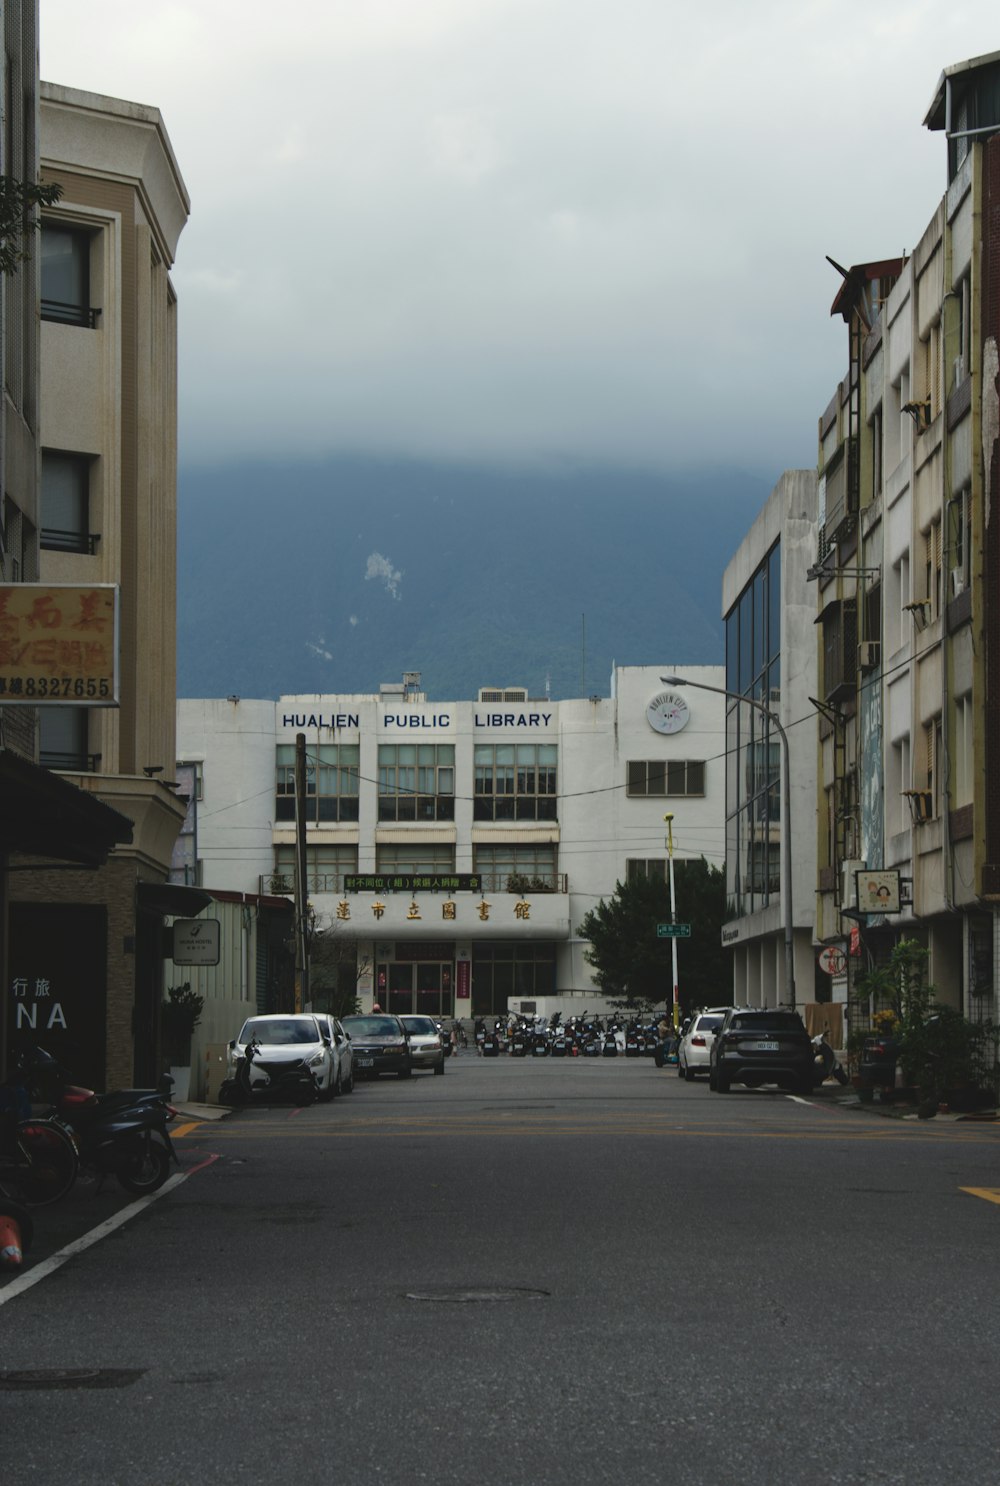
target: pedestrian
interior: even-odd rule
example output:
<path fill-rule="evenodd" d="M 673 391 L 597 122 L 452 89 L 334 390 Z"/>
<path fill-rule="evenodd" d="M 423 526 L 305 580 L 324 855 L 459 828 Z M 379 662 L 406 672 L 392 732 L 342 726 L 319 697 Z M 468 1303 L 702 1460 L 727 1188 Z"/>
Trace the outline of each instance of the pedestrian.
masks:
<path fill-rule="evenodd" d="M 373 1004 L 372 1010 L 373 1014 L 379 1014 L 383 1011 L 380 1005 L 377 1001 Z"/>

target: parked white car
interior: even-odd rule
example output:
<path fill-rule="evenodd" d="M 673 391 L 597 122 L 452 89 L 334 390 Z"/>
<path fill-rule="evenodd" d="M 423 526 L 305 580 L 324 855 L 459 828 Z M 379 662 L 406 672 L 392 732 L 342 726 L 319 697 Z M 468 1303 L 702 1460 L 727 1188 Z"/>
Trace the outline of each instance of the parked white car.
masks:
<path fill-rule="evenodd" d="M 698 1073 L 709 1074 L 710 1052 L 718 1029 L 721 1025 L 728 1007 L 704 1009 L 696 1013 L 691 1018 L 678 1047 L 678 1076 L 689 1082 L 693 1081 Z"/>
<path fill-rule="evenodd" d="M 335 1066 L 333 1078 L 333 1097 L 353 1092 L 354 1086 L 353 1057 L 351 1041 L 340 1021 L 331 1015 L 324 1013 L 314 1013 L 326 1040 L 328 1038 L 334 1056 Z"/>
<path fill-rule="evenodd" d="M 334 1096 L 338 1065 L 332 1040 L 325 1035 L 319 1016 L 312 1013 L 280 1013 L 259 1015 L 247 1019 L 237 1037 L 229 1045 L 231 1070 L 235 1067 L 236 1061 L 244 1056 L 247 1044 L 254 1038 L 261 1045 L 250 1075 L 252 1084 L 263 1083 L 299 1068 L 307 1070 L 315 1081 L 319 1098 L 328 1100 Z"/>

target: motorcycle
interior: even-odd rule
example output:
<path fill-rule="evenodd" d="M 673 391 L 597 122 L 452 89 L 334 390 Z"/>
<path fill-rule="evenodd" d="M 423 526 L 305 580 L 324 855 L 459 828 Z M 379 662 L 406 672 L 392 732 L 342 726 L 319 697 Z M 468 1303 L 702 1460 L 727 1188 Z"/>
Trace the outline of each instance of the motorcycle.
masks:
<path fill-rule="evenodd" d="M 98 1178 L 98 1192 L 106 1176 L 115 1175 L 121 1186 L 133 1194 L 144 1195 L 157 1190 L 168 1178 L 171 1159 L 178 1162 L 166 1126 L 177 1114 L 163 1090 L 119 1090 L 103 1095 L 69 1082 L 68 1074 L 42 1048 L 29 1049 L 18 1058 L 17 1077 L 32 1094 L 51 1101 L 50 1119 L 66 1132 L 77 1149 L 80 1167 Z"/>
<path fill-rule="evenodd" d="M 306 1068 L 277 1064 L 266 1066 L 261 1062 L 262 1044 L 254 1037 L 247 1044 L 243 1055 L 237 1058 L 233 1076 L 223 1081 L 219 1094 L 221 1103 L 234 1104 L 247 1103 L 261 1095 L 270 1099 L 289 1100 L 301 1106 L 311 1105 L 319 1095 L 316 1082 L 311 1072 Z"/>

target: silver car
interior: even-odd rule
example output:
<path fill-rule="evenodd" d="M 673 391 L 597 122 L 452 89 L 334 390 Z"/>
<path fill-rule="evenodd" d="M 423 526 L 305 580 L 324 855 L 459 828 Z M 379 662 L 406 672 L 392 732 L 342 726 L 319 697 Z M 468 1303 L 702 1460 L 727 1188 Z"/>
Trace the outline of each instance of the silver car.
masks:
<path fill-rule="evenodd" d="M 310 1013 L 259 1014 L 246 1020 L 238 1036 L 229 1045 L 230 1073 L 245 1055 L 247 1045 L 253 1038 L 260 1046 L 251 1073 L 251 1086 L 265 1086 L 270 1082 L 277 1082 L 285 1075 L 305 1069 L 314 1079 L 319 1099 L 331 1099 L 334 1093 L 335 1061 L 331 1046 L 324 1034 L 317 1015 Z"/>
<path fill-rule="evenodd" d="M 329 1042 L 334 1062 L 332 1097 L 353 1092 L 354 1086 L 353 1057 L 351 1041 L 340 1021 L 335 1017 L 326 1013 L 314 1013 L 325 1040 Z"/>
<path fill-rule="evenodd" d="M 435 1074 L 443 1075 L 445 1070 L 445 1054 L 440 1030 L 431 1016 L 415 1015 L 402 1015 L 401 1019 L 408 1036 L 412 1066 L 416 1069 L 432 1067 Z"/>
<path fill-rule="evenodd" d="M 693 1081 L 698 1073 L 709 1074 L 711 1048 L 728 1007 L 702 1010 L 693 1015 L 680 1041 L 678 1051 L 678 1076 L 689 1082 Z"/>

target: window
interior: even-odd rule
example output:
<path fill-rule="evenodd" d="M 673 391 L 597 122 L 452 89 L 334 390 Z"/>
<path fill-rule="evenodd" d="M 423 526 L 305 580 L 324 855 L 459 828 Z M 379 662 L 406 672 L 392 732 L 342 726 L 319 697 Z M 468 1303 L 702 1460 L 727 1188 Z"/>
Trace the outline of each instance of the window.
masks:
<path fill-rule="evenodd" d="M 484 878 L 484 891 L 523 891 L 529 886 L 536 891 L 558 891 L 557 866 L 557 846 L 546 843 L 503 843 L 494 845 L 476 844 L 473 849 L 473 870 Z"/>
<path fill-rule="evenodd" d="M 705 792 L 704 783 L 705 761 L 684 761 L 648 760 L 644 761 L 629 761 L 627 765 L 627 796 L 632 797 L 659 796 L 703 796 Z"/>
<path fill-rule="evenodd" d="M 324 843 L 306 847 L 307 893 L 340 893 L 343 889 L 343 875 L 357 873 L 358 849 L 356 845 Z M 274 872 L 268 885 L 272 893 L 290 893 L 294 891 L 296 872 L 296 848 L 292 845 L 275 846 L 275 859 Z"/>
<path fill-rule="evenodd" d="M 971 580 L 970 562 L 971 552 L 971 491 L 967 488 L 949 502 L 948 532 L 947 537 L 949 549 L 949 585 L 947 595 L 948 600 L 955 598 L 968 587 Z"/>
<path fill-rule="evenodd" d="M 43 222 L 41 232 L 41 319 L 69 325 L 94 327 L 96 312 L 90 306 L 90 250 L 91 234 L 87 231 L 58 226 Z"/>
<path fill-rule="evenodd" d="M 476 1016 L 507 1015 L 509 997 L 534 1000 L 556 993 L 555 946 L 544 941 L 522 940 L 474 943 L 472 954 L 472 998 L 471 1015 Z"/>
<path fill-rule="evenodd" d="M 557 745 L 485 744 L 476 746 L 474 752 L 474 820 L 555 820 L 557 816 Z"/>
<path fill-rule="evenodd" d="M 327 744 L 313 747 L 306 756 L 304 816 L 307 822 L 320 823 L 358 821 L 359 757 L 359 744 Z M 295 804 L 295 746 L 282 744 L 276 748 L 276 788 L 275 821 L 294 821 L 296 817 Z"/>
<path fill-rule="evenodd" d="M 453 873 L 455 869 L 455 849 L 452 843 L 426 843 L 416 839 L 412 842 L 381 844 L 376 847 L 376 870 L 379 874 L 392 875 L 424 875 Z"/>
<path fill-rule="evenodd" d="M 91 458 L 82 455 L 46 450 L 42 452 L 41 517 L 40 546 L 45 549 L 81 553 L 93 553 L 94 541 L 89 532 L 89 498 Z"/>
<path fill-rule="evenodd" d="M 88 709 L 72 707 L 43 707 L 38 709 L 40 734 L 40 750 L 39 757 L 41 765 L 50 769 L 80 772 L 92 772 L 100 756 L 88 757 Z"/>
<path fill-rule="evenodd" d="M 654 859 L 626 859 L 626 883 L 630 883 L 646 880 L 663 882 L 667 880 L 668 864 L 666 857 Z"/>
<path fill-rule="evenodd" d="M 972 694 L 968 693 L 956 699 L 955 706 L 954 785 L 953 807 L 958 808 L 973 802 L 973 776 L 974 752 Z"/>
<path fill-rule="evenodd" d="M 378 821 L 429 821 L 454 819 L 454 745 L 419 744 L 379 745 L 378 756 L 379 782 Z"/>
<path fill-rule="evenodd" d="M 928 620 L 939 616 L 941 610 L 942 522 L 937 517 L 923 535 L 924 561 L 924 596 L 929 601 L 924 615 Z"/>
<path fill-rule="evenodd" d="M 935 817 L 940 814 L 943 779 L 941 773 L 943 759 L 941 736 L 941 719 L 939 715 L 923 726 L 924 782 L 921 793 L 925 793 L 928 801 L 926 816 Z"/>

